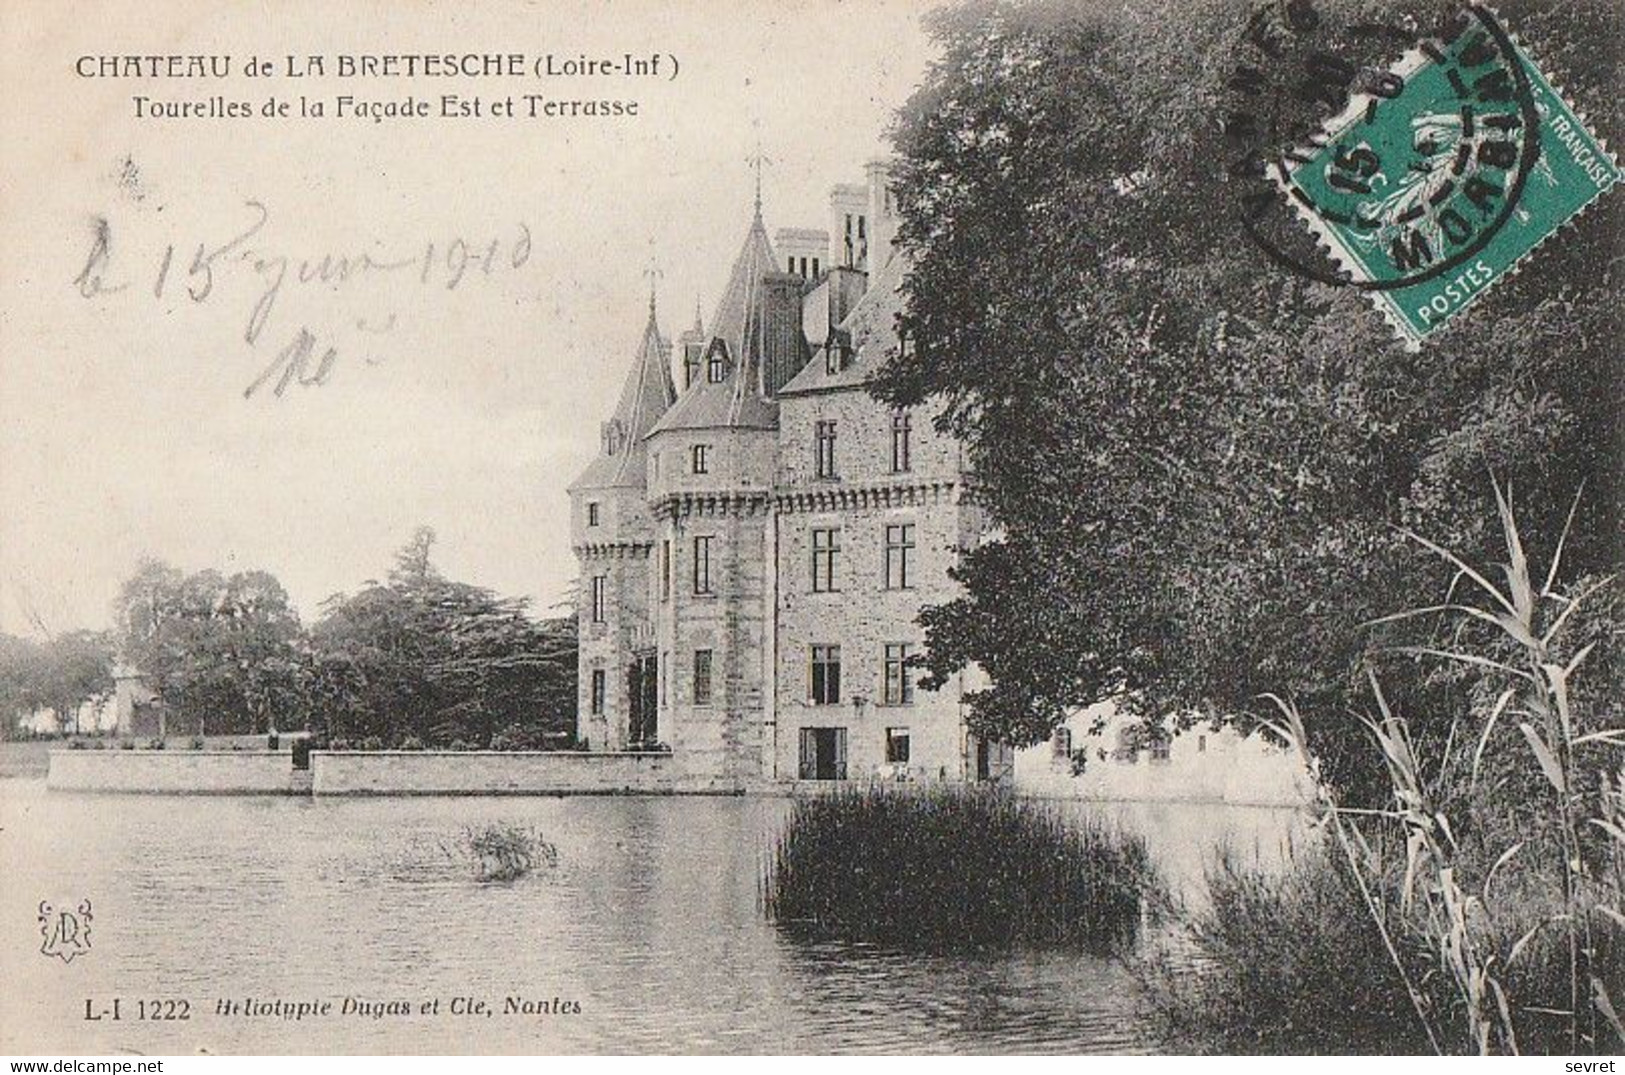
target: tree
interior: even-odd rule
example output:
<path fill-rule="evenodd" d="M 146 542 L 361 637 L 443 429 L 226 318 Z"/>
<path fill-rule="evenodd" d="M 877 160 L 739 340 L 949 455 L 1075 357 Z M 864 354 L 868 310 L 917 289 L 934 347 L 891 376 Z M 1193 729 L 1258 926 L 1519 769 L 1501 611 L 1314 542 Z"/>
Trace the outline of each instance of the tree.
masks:
<path fill-rule="evenodd" d="M 305 715 L 304 662 L 301 658 L 303 632 L 285 590 L 272 575 L 258 570 L 225 575 L 209 569 L 188 575 L 160 562 L 147 559 L 121 589 L 115 608 L 119 650 L 125 660 L 146 675 L 169 715 L 171 727 L 258 734 L 276 726 L 298 726 Z"/>
<path fill-rule="evenodd" d="M 429 560 L 435 534 L 421 527 L 400 553 L 386 583 L 370 582 L 355 594 L 330 597 L 312 634 L 315 681 L 322 693 L 321 709 L 331 735 L 398 740 L 410 736 L 441 746 L 457 739 L 489 744 L 494 733 L 515 726 L 535 735 L 566 733 L 572 729 L 575 700 L 575 632 L 573 619 L 533 620 L 523 600 L 502 598 L 485 589 L 445 579 Z"/>
<path fill-rule="evenodd" d="M 0 632 L 0 739 L 12 739 L 18 733 L 19 721 L 34 708 L 35 644 L 29 640 Z"/>
<path fill-rule="evenodd" d="M 62 733 L 79 733 L 78 715 L 82 705 L 103 700 L 113 691 L 112 665 L 113 655 L 110 639 L 105 633 L 80 630 L 54 635 L 41 642 L 0 634 L 0 722 L 5 728 L 4 737 L 10 737 L 20 717 L 46 707 L 54 712 Z"/>
<path fill-rule="evenodd" d="M 1420 713 L 1449 713 L 1461 680 L 1385 656 L 1393 645 L 1441 629 L 1435 621 L 1369 630 L 1361 625 L 1449 588 L 1448 571 L 1406 545 L 1401 525 L 1493 562 L 1498 534 L 1489 475 L 1549 495 L 1519 503 L 1533 545 L 1552 546 L 1576 489 L 1586 488 L 1564 561 L 1570 581 L 1618 566 L 1625 471 L 1621 429 L 1620 197 L 1608 198 L 1537 254 L 1539 268 L 1502 281 L 1419 358 L 1403 351 L 1360 295 L 1285 272 L 1244 238 L 1221 120 L 1249 9 L 1218 0 L 1117 5 L 1040 1 L 959 4 L 932 21 L 944 55 L 897 119 L 899 238 L 912 260 L 906 308 L 917 348 L 891 357 L 874 391 L 889 403 L 938 407 L 941 427 L 962 437 L 997 538 L 964 554 L 955 572 L 965 595 L 924 612 L 931 683 L 975 661 L 992 682 L 970 700 L 975 733 L 1022 744 L 1039 741 L 1076 706 L 1127 697 L 1138 711 L 1247 719 L 1265 690 L 1298 697 L 1307 711 L 1341 714 L 1362 699 L 1362 668 L 1380 660 L 1395 703 Z M 1590 0 L 1561 12 L 1532 3 L 1503 9 L 1607 137 L 1621 126 L 1611 50 L 1621 20 L 1616 6 Z M 1332 775 L 1353 781 L 1366 754 L 1353 718 L 1310 728 Z M 1328 22 L 1434 22 L 1425 4 L 1330 0 L 1317 5 Z M 1418 734 L 1445 737 L 1444 718 Z"/>

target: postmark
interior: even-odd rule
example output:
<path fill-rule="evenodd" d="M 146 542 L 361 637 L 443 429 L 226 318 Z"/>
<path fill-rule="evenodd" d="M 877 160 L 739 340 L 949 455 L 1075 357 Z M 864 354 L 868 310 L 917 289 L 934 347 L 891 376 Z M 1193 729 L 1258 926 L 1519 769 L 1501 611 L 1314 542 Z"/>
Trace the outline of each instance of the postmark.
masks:
<path fill-rule="evenodd" d="M 1416 349 L 1618 181 L 1620 174 L 1614 159 L 1517 41 L 1483 8 L 1475 5 L 1436 40 L 1425 40 L 1391 67 L 1385 93 L 1357 93 L 1311 144 L 1294 150 L 1271 165 L 1273 177 L 1348 283 L 1364 291 L 1409 348 Z"/>

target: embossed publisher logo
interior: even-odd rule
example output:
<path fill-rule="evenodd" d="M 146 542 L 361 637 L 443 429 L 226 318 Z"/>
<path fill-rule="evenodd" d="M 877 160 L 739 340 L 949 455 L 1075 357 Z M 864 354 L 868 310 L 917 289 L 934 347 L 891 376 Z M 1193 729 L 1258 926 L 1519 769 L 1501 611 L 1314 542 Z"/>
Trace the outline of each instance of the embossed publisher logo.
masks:
<path fill-rule="evenodd" d="M 84 899 L 75 910 L 58 909 L 43 900 L 39 905 L 38 918 L 43 941 L 40 951 L 46 957 L 58 957 L 65 963 L 71 963 L 75 957 L 86 954 L 90 949 L 90 924 L 93 918 L 90 899 Z"/>

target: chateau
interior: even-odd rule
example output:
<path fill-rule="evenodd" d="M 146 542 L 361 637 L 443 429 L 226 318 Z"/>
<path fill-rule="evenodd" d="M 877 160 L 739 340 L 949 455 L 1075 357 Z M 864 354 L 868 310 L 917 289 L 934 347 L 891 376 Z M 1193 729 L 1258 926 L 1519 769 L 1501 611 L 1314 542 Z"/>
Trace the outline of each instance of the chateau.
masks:
<path fill-rule="evenodd" d="M 935 430 L 928 412 L 888 407 L 869 396 L 867 382 L 892 351 L 912 345 L 900 316 L 906 260 L 893 251 L 895 219 L 884 162 L 872 162 L 864 184 L 841 184 L 831 191 L 829 228 L 783 228 L 769 240 L 758 190 L 755 211 L 714 314 L 667 341 L 653 305 L 613 415 L 602 424 L 599 454 L 571 486 L 572 546 L 580 564 L 578 733 L 594 752 L 670 747 L 674 765 L 691 780 L 734 789 L 770 782 L 864 779 L 987 780 L 1009 773 L 1010 751 L 966 734 L 963 675 L 936 692 L 918 688 L 910 658 L 923 652 L 919 610 L 954 596 L 948 570 L 959 550 L 981 539 L 985 518 L 966 493 L 966 468 L 959 443 Z"/>

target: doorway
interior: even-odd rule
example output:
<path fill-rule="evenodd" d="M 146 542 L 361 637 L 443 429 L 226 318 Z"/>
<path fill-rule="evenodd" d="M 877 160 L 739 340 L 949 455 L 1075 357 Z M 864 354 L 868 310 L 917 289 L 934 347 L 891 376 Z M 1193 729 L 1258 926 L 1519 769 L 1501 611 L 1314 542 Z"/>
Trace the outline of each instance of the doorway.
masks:
<path fill-rule="evenodd" d="M 846 727 L 822 727 L 817 728 L 801 728 L 800 736 L 799 778 L 803 780 L 846 780 Z"/>

